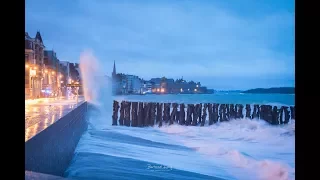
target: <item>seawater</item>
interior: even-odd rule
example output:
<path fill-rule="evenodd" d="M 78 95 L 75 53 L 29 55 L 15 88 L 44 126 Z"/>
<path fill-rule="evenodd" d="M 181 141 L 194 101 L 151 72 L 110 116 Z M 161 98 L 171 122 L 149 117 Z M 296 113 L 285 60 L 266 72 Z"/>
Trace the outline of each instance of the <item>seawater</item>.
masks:
<path fill-rule="evenodd" d="M 295 178 L 295 136 L 294 131 L 295 121 L 291 120 L 289 124 L 278 126 L 271 126 L 262 120 L 238 119 L 203 127 L 173 125 L 160 127 L 149 127 L 143 128 L 112 126 L 112 100 L 145 101 L 152 102 L 217 103 L 264 104 L 279 105 L 294 105 L 294 95 L 278 94 L 254 94 L 232 93 L 215 93 L 217 94 L 199 95 L 145 95 L 117 96 L 105 99 L 101 97 L 100 101 L 105 100 L 105 105 L 98 111 L 92 111 L 89 115 L 89 126 L 88 131 L 84 133 L 77 146 L 73 160 L 65 175 L 77 179 L 147 179 L 227 179 L 254 180 L 283 180 Z"/>

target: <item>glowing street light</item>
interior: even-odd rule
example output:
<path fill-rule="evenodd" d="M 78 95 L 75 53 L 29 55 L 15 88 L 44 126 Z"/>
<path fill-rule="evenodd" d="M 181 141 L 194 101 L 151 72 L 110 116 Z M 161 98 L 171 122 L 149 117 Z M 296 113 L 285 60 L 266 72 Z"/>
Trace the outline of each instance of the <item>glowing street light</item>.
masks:
<path fill-rule="evenodd" d="M 183 89 L 181 87 L 180 91 L 183 92 Z"/>
<path fill-rule="evenodd" d="M 60 75 L 60 79 L 61 78 L 64 76 Z"/>
<path fill-rule="evenodd" d="M 52 74 L 55 74 L 54 70 L 53 72 L 52 70 Z"/>
<path fill-rule="evenodd" d="M 199 87 L 199 85 L 196 85 L 196 87 Z"/>
<path fill-rule="evenodd" d="M 161 90 L 158 88 L 157 91 L 158 92 Z"/>
<path fill-rule="evenodd" d="M 29 65 L 27 64 L 24 66 L 27 68 L 29 68 Z"/>
<path fill-rule="evenodd" d="M 45 73 L 48 73 L 48 70 L 45 70 Z"/>
<path fill-rule="evenodd" d="M 197 90 L 198 89 L 194 89 L 195 93 Z"/>
<path fill-rule="evenodd" d="M 161 92 L 164 92 L 166 90 L 163 88 L 161 88 Z"/>

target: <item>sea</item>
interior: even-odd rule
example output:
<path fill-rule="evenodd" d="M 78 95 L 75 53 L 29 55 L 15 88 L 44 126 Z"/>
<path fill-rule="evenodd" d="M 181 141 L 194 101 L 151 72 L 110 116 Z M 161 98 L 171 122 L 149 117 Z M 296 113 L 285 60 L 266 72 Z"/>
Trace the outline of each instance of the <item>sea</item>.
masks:
<path fill-rule="evenodd" d="M 113 100 L 121 101 L 125 100 L 129 101 L 195 103 L 212 103 L 267 104 L 280 106 L 285 105 L 295 105 L 295 95 L 283 94 L 251 94 L 218 92 L 214 94 L 204 94 L 152 95 L 111 96 L 112 87 L 110 81 L 102 75 L 104 71 L 100 62 L 94 55 L 91 50 L 83 52 L 80 56 L 80 67 L 85 99 L 94 107 L 88 113 L 88 129 L 82 136 L 75 150 L 74 156 L 70 165 L 65 172 L 65 177 L 73 179 L 100 180 L 155 180 L 159 179 L 176 180 L 275 180 L 295 180 L 295 120 L 291 120 L 287 125 L 271 126 L 263 120 L 255 119 L 237 119 L 202 127 L 197 126 L 165 125 L 161 127 L 136 127 L 112 126 L 112 106 Z"/>
<path fill-rule="evenodd" d="M 153 95 L 112 96 L 100 99 L 109 99 L 107 105 L 96 104 L 101 109 L 90 112 L 88 116 L 89 127 L 80 140 L 75 151 L 75 154 L 70 166 L 65 173 L 66 177 L 78 179 L 111 179 L 120 180 L 125 179 L 148 180 L 158 179 L 183 180 L 187 179 L 238 180 L 282 180 L 295 179 L 295 120 L 291 120 L 288 125 L 271 126 L 263 120 L 239 119 L 203 127 L 195 126 L 167 125 L 141 128 L 137 127 L 112 126 L 112 100 L 119 100 L 157 102 L 201 103 L 266 104 L 281 106 L 286 105 L 294 105 L 295 94 L 251 94 L 218 92 L 214 94 L 203 94 Z"/>

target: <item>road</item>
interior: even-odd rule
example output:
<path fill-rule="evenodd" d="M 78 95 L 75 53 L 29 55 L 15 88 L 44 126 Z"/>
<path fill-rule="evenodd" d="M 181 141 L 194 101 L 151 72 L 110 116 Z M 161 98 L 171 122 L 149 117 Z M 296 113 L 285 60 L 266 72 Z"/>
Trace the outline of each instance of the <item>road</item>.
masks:
<path fill-rule="evenodd" d="M 26 100 L 25 103 L 25 142 L 52 124 L 68 113 L 75 108 L 85 100 L 82 96 L 79 96 L 78 101 L 75 99 L 68 99 L 64 97 L 56 99 L 52 98 L 44 98 L 33 100 Z"/>

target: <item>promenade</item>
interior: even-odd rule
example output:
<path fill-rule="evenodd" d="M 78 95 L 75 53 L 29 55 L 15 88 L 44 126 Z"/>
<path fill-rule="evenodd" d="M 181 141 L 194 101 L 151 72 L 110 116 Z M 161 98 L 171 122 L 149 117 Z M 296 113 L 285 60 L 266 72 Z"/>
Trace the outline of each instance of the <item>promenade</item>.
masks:
<path fill-rule="evenodd" d="M 84 97 L 79 95 L 78 99 L 69 99 L 65 97 L 57 98 L 44 98 L 32 100 L 25 100 L 25 142 L 37 134 L 42 131 L 55 122 L 78 106 L 84 102 Z"/>

